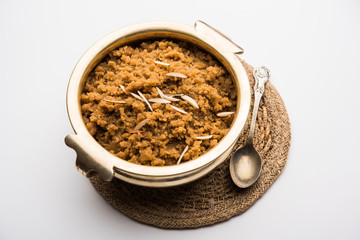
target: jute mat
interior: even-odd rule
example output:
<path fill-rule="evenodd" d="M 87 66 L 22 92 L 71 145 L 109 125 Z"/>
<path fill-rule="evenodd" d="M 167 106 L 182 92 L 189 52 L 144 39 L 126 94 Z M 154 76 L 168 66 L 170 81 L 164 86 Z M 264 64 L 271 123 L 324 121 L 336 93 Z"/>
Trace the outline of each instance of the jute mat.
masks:
<path fill-rule="evenodd" d="M 246 189 L 240 189 L 231 180 L 228 164 L 231 156 L 210 173 L 197 181 L 179 187 L 163 188 L 150 188 L 133 185 L 114 178 L 112 182 L 103 181 L 99 176 L 95 175 L 90 178 L 92 184 L 108 203 L 124 214 L 141 222 L 163 228 L 179 229 L 184 228 L 194 228 L 214 224 L 228 219 L 244 212 L 248 209 L 264 194 L 283 171 L 286 161 L 290 145 L 291 136 L 289 119 L 282 99 L 272 84 L 268 81 L 260 105 L 255 132 L 254 144 L 263 159 L 263 166 L 261 176 L 254 185 Z M 251 114 L 249 114 L 247 125 L 234 150 L 244 145 L 249 129 Z M 254 79 L 252 75 L 253 67 L 243 62 L 248 74 L 252 88 L 254 84 Z"/>

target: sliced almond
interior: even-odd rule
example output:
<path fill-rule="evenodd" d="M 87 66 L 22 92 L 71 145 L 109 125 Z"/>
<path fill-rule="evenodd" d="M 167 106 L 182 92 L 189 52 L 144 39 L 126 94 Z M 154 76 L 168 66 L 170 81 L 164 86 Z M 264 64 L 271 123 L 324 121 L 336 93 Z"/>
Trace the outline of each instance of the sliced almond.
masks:
<path fill-rule="evenodd" d="M 163 98 L 172 102 L 177 102 L 181 100 L 176 98 L 166 96 L 165 94 L 163 97 Z"/>
<path fill-rule="evenodd" d="M 158 103 L 171 103 L 171 101 L 161 98 L 152 98 L 154 99 L 149 99 L 149 102 Z"/>
<path fill-rule="evenodd" d="M 139 100 L 144 101 L 140 96 L 134 93 L 130 93 L 131 95 Z"/>
<path fill-rule="evenodd" d="M 179 108 L 172 105 L 170 105 L 173 109 L 179 112 L 185 114 L 189 114 L 187 112 Z"/>
<path fill-rule="evenodd" d="M 154 63 L 165 66 L 170 66 L 170 64 L 168 63 L 166 63 L 158 61 L 155 60 Z"/>
<path fill-rule="evenodd" d="M 144 120 L 139 123 L 134 127 L 133 131 L 137 131 L 145 125 L 149 120 L 150 119 L 146 119 Z"/>
<path fill-rule="evenodd" d="M 180 163 L 184 155 L 188 150 L 189 147 L 187 145 L 181 154 L 177 162 L 177 164 L 181 164 Z"/>
<path fill-rule="evenodd" d="M 119 85 L 120 87 L 123 91 L 123 92 L 127 94 L 127 92 L 124 86 L 123 85 Z"/>
<path fill-rule="evenodd" d="M 187 77 L 187 76 L 183 74 L 174 72 L 170 72 L 172 73 L 167 73 L 166 76 L 171 77 L 188 78 Z"/>
<path fill-rule="evenodd" d="M 208 135 L 206 136 L 202 136 L 194 137 L 199 140 L 205 140 L 210 139 L 214 136 L 212 135 Z"/>
<path fill-rule="evenodd" d="M 157 87 L 156 88 L 156 89 L 158 92 L 161 98 L 165 99 L 169 101 L 179 101 L 179 99 L 171 97 L 170 97 L 166 95 Z"/>
<path fill-rule="evenodd" d="M 143 94 L 139 91 L 138 92 L 138 93 L 140 96 L 145 102 L 148 106 L 151 111 L 153 111 L 153 110 L 150 104 Z"/>
<path fill-rule="evenodd" d="M 168 95 L 163 95 L 163 98 L 170 101 L 179 101 L 179 99 L 172 97 L 166 96 Z"/>
<path fill-rule="evenodd" d="M 163 98 L 164 95 L 162 91 L 157 87 L 156 88 L 157 92 L 158 92 L 160 97 Z"/>
<path fill-rule="evenodd" d="M 198 109 L 199 109 L 199 107 L 195 100 L 192 98 L 186 95 L 184 95 L 180 97 L 189 103 L 194 107 Z"/>
<path fill-rule="evenodd" d="M 231 115 L 235 113 L 233 112 L 221 112 L 216 114 L 218 115 L 216 116 L 221 117 L 226 117 Z"/>
<path fill-rule="evenodd" d="M 119 101 L 111 100 L 103 99 L 104 101 L 112 103 L 124 104 L 127 102 L 125 101 Z"/>

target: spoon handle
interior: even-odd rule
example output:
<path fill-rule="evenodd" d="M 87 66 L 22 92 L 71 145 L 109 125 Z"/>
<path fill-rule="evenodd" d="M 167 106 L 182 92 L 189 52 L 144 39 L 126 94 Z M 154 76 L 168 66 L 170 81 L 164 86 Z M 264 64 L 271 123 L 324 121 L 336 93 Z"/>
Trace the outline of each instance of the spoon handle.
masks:
<path fill-rule="evenodd" d="M 266 67 L 262 66 L 255 69 L 254 68 L 253 74 L 255 81 L 254 89 L 255 99 L 252 116 L 250 128 L 250 132 L 247 140 L 247 144 L 252 144 L 254 135 L 256 119 L 257 119 L 257 114 L 259 106 L 260 100 L 264 92 L 265 88 L 265 83 L 269 80 L 270 76 L 270 72 Z"/>

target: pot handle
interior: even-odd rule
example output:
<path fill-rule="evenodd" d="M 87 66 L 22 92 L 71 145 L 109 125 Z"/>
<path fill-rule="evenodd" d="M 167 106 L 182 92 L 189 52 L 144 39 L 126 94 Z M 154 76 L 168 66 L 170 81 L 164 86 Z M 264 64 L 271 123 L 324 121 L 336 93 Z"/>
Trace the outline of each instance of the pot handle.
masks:
<path fill-rule="evenodd" d="M 235 43 L 228 37 L 221 32 L 203 21 L 199 20 L 197 20 L 194 25 L 194 28 L 197 30 L 201 30 L 201 28 L 206 28 L 204 29 L 210 30 L 216 33 L 225 39 L 233 45 L 234 49 L 233 48 L 233 53 L 237 55 L 243 54 L 244 50 L 244 49 Z"/>
<path fill-rule="evenodd" d="M 65 137 L 65 144 L 76 151 L 77 155 L 76 160 L 76 168 L 86 177 L 90 177 L 92 173 L 97 172 L 105 181 L 112 181 L 114 174 L 113 164 L 105 164 L 92 156 L 90 147 L 86 147 L 86 142 L 84 138 L 79 135 L 75 134 L 70 134 Z"/>

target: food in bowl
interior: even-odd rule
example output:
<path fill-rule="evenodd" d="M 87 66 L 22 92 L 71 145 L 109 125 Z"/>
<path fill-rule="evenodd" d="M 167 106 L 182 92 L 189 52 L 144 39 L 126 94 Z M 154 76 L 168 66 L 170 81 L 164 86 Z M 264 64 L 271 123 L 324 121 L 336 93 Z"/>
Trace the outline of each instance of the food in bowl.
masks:
<path fill-rule="evenodd" d="M 87 77 L 80 97 L 83 120 L 90 134 L 108 151 L 118 157 L 132 163 L 150 166 L 167 166 L 177 164 L 195 159 L 213 148 L 226 134 L 230 128 L 236 108 L 237 96 L 236 86 L 231 76 L 223 66 L 211 55 L 186 42 L 164 39 L 155 41 L 145 41 L 138 45 L 126 45 L 112 51 L 99 63 Z"/>

